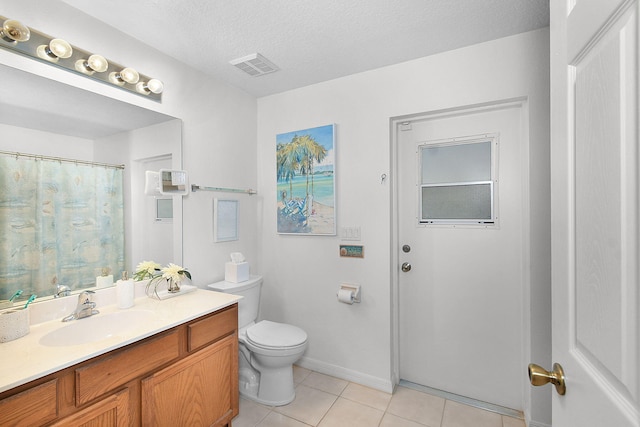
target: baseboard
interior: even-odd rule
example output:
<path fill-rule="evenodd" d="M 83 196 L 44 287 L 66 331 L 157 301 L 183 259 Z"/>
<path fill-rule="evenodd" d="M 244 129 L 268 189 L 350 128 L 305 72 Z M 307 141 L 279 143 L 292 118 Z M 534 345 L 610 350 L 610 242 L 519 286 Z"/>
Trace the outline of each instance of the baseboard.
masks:
<path fill-rule="evenodd" d="M 551 425 L 544 423 L 533 421 L 529 421 L 527 424 L 528 427 L 552 427 Z"/>
<path fill-rule="evenodd" d="M 348 369 L 306 357 L 303 357 L 295 363 L 296 365 L 313 371 L 345 380 L 388 393 L 392 393 L 394 386 L 390 380 L 376 377 L 356 371 Z"/>

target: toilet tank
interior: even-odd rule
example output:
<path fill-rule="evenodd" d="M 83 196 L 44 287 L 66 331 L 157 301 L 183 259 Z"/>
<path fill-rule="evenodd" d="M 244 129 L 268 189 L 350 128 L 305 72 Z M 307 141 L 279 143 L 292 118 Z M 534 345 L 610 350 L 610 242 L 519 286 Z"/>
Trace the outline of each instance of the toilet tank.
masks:
<path fill-rule="evenodd" d="M 255 321 L 258 315 L 262 278 L 261 276 L 251 275 L 249 280 L 243 282 L 235 283 L 224 281 L 219 282 L 208 285 L 207 287 L 212 290 L 225 293 L 244 296 L 238 303 L 238 327 L 241 328 Z"/>

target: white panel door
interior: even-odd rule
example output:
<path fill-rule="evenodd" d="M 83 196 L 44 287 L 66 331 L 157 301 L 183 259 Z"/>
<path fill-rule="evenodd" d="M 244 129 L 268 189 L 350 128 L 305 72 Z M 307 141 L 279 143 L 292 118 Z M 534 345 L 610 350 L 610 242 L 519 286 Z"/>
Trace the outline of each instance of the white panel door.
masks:
<path fill-rule="evenodd" d="M 639 350 L 639 294 L 638 290 L 639 244 L 638 55 L 638 1 L 612 0 L 578 0 L 573 7 L 566 1 L 551 1 L 551 30 L 552 220 L 553 340 L 553 360 L 563 366 L 567 381 L 565 396 L 553 393 L 553 427 L 575 426 L 586 427 L 640 427 L 639 406 L 640 355 Z"/>
<path fill-rule="evenodd" d="M 522 146 L 522 108 L 519 104 L 481 111 L 467 111 L 443 117 L 412 120 L 411 130 L 398 132 L 398 257 L 399 263 L 411 263 L 411 271 L 399 273 L 399 313 L 400 377 L 404 380 L 514 409 L 522 409 L 523 372 L 522 367 L 523 219 L 523 156 L 525 150 Z M 438 140 L 466 137 L 481 134 L 498 134 L 498 226 L 462 225 L 420 225 L 418 219 L 419 145 Z M 404 245 L 411 247 L 409 253 L 402 250 Z"/>

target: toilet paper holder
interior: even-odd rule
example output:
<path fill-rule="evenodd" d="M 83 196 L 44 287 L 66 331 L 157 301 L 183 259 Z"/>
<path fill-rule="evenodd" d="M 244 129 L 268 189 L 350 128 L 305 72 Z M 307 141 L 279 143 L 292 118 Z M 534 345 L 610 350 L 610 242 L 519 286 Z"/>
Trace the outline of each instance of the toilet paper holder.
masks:
<path fill-rule="evenodd" d="M 339 292 L 340 291 L 348 291 L 352 293 L 353 297 L 353 302 L 356 303 L 360 303 L 361 301 L 361 289 L 360 285 L 346 284 L 340 284 Z"/>

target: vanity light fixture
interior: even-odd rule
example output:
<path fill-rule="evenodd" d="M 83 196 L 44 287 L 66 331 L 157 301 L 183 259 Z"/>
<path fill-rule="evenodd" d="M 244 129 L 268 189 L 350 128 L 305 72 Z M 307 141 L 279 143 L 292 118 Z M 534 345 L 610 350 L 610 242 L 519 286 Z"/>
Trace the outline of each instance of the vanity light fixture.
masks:
<path fill-rule="evenodd" d="M 139 80 L 139 73 L 135 69 L 127 67 L 118 72 L 111 72 L 109 75 L 109 80 L 113 83 L 120 86 L 126 83 L 132 84 L 136 84 Z"/>
<path fill-rule="evenodd" d="M 73 53 L 73 49 L 69 43 L 62 39 L 56 39 L 51 40 L 48 45 L 39 45 L 36 50 L 37 56 L 43 59 L 53 62 L 57 62 L 61 58 L 65 59 L 70 57 Z"/>
<path fill-rule="evenodd" d="M 91 75 L 95 72 L 104 72 L 108 69 L 109 65 L 108 61 L 102 56 L 97 54 L 93 54 L 86 59 L 80 59 L 75 62 L 74 68 L 78 71 L 87 75 Z"/>
<path fill-rule="evenodd" d="M 161 102 L 164 85 L 160 80 L 142 74 L 130 67 L 126 67 L 109 60 L 104 57 L 71 45 L 67 41 L 47 35 L 24 25 L 19 21 L 0 16 L 0 49 L 5 49 L 98 81 L 128 91 L 155 101 Z"/>
<path fill-rule="evenodd" d="M 163 84 L 160 80 L 156 79 L 152 79 L 147 82 L 138 82 L 136 85 L 136 90 L 140 93 L 145 94 L 153 93 L 158 94 L 162 93 L 164 88 Z"/>
<path fill-rule="evenodd" d="M 9 43 L 24 42 L 30 40 L 30 29 L 17 20 L 5 19 L 2 28 L 0 31 L 0 37 Z"/>

